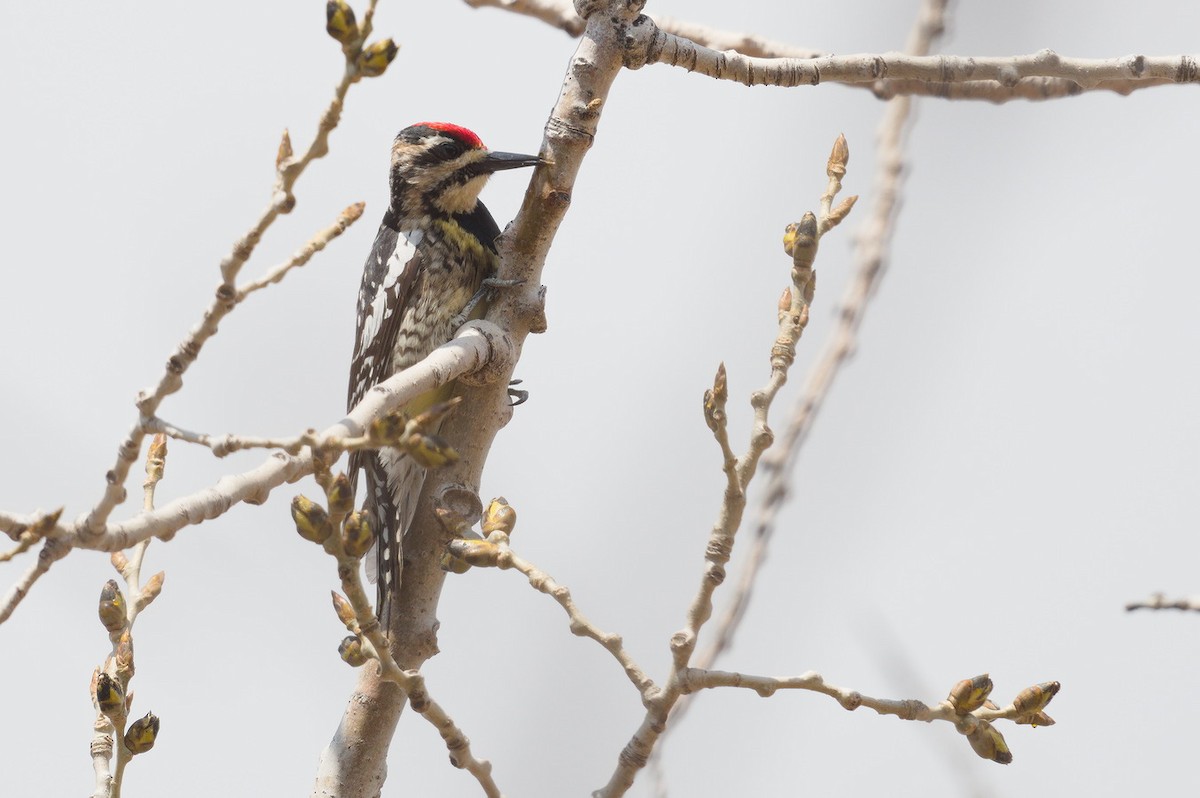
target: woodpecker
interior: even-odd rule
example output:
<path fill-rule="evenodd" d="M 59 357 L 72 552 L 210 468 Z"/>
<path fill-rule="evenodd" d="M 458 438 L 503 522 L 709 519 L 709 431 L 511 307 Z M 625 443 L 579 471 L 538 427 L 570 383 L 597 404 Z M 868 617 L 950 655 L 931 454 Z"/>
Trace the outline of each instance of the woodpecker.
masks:
<path fill-rule="evenodd" d="M 453 336 L 455 319 L 464 312 L 498 270 L 498 254 L 494 243 L 501 230 L 478 196 L 492 172 L 540 164 L 538 156 L 489 151 L 474 132 L 451 123 L 427 122 L 406 127 L 397 135 L 391 150 L 390 201 L 364 268 L 357 304 L 357 326 L 349 377 L 348 409 L 356 405 L 373 386 L 419 361 Z M 395 448 L 351 453 L 348 473 L 353 485 L 361 468 L 365 477 L 365 509 L 371 513 L 376 535 L 374 556 L 367 554 L 367 571 L 379 588 L 376 612 L 384 622 L 400 579 L 403 534 L 411 521 L 425 478 L 424 469 Z M 401 409 L 412 416 L 453 395 L 452 385 L 417 398 Z M 473 303 L 473 316 L 480 317 L 486 308 Z"/>

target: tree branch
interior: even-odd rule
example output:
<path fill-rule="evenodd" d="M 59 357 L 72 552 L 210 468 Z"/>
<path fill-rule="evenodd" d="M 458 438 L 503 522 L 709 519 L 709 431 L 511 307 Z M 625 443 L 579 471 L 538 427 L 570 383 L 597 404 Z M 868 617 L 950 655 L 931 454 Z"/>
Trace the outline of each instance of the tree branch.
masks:
<path fill-rule="evenodd" d="M 310 448 L 302 446 L 296 456 L 276 451 L 255 469 L 220 479 L 214 486 L 178 499 L 119 523 L 107 525 L 102 535 L 86 534 L 80 522 L 65 524 L 57 522 L 47 531 L 38 562 L 0 600 L 0 624 L 9 617 L 37 579 L 55 562 L 75 548 L 112 552 L 126 549 L 142 541 L 157 537 L 167 539 L 184 527 L 217 518 L 239 503 L 262 504 L 274 488 L 312 472 Z M 481 369 L 494 360 L 506 364 L 513 353 L 509 340 L 493 325 L 484 321 L 469 321 L 453 340 L 435 350 L 425 360 L 377 385 L 339 422 L 310 438 L 311 431 L 291 440 L 281 439 L 273 442 L 286 444 L 313 439 L 318 446 L 335 446 L 348 437 L 360 436 L 371 421 L 396 409 L 414 397 L 440 387 L 464 375 Z M 0 531 L 18 530 L 37 520 L 4 513 L 0 518 Z M 148 420 L 147 429 L 171 426 Z M 239 439 L 226 436 L 232 447 Z"/>
<path fill-rule="evenodd" d="M 40 577 L 47 572 L 53 563 L 65 556 L 70 550 L 70 546 L 65 542 L 49 537 L 43 544 L 36 560 L 7 592 L 0 599 L 0 624 L 6 620 L 29 592 Z"/>
<path fill-rule="evenodd" d="M 476 9 L 490 7 L 534 18 L 565 32 L 574 37 L 578 37 L 584 32 L 585 22 L 575 11 L 572 3 L 559 0 L 464 0 L 468 6 Z"/>
<path fill-rule="evenodd" d="M 850 87 L 870 89 L 878 98 L 887 100 L 900 96 L 924 96 L 956 100 L 980 100 L 998 104 L 1016 100 L 1038 101 L 1071 97 L 1090 91 L 1112 91 L 1125 96 L 1137 90 L 1174 83 L 1195 82 L 1196 56 L 1179 57 L 1180 75 L 1160 78 L 1116 78 L 1100 80 L 1089 86 L 1069 77 L 1021 77 L 1011 84 L 1011 74 L 1000 79 L 980 80 L 960 79 L 950 82 L 939 75 L 928 78 L 890 77 L 857 81 L 834 81 Z M 676 48 L 686 49 L 685 41 L 699 47 L 721 52 L 717 57 L 725 59 L 746 56 L 767 60 L 784 59 L 800 59 L 813 60 L 833 57 L 829 52 L 771 40 L 756 34 L 730 32 L 691 22 L 651 14 L 647 16 L 661 33 L 679 38 Z M 569 3 L 556 0 L 464 0 L 473 8 L 492 7 L 538 19 L 573 36 L 581 35 L 584 24 Z M 878 56 L 851 56 L 851 58 L 882 58 Z M 822 72 L 822 80 L 829 83 L 831 79 Z M 689 68 L 682 62 L 674 64 Z"/>
<path fill-rule="evenodd" d="M 827 164 L 827 187 L 820 201 L 821 217 L 807 212 L 800 222 L 787 226 L 783 247 L 792 258 L 791 284 L 784 292 L 778 307 L 779 334 L 771 348 L 769 379 L 764 387 L 750 395 L 755 418 L 746 453 L 735 458 L 728 442 L 726 407 L 728 393 L 724 364 L 719 367 L 712 388 L 704 394 L 704 419 L 721 447 L 726 484 L 723 500 L 705 548 L 705 567 L 699 588 L 688 607 L 685 627 L 672 636 L 670 643 L 674 665 L 663 687 L 644 698 L 646 710 L 642 723 L 619 755 L 617 764 L 607 784 L 594 794 L 599 798 L 614 798 L 625 794 L 654 751 L 657 743 L 666 730 L 671 712 L 685 692 L 684 682 L 702 627 L 711 618 L 714 593 L 723 582 L 746 505 L 746 492 L 762 457 L 774 438 L 767 421 L 771 405 L 786 381 L 795 357 L 796 346 L 807 325 L 816 282 L 814 265 L 821 236 L 843 220 L 858 197 L 849 197 L 835 208 L 832 203 L 840 190 L 849 155 L 844 137 L 838 136 Z"/>
<path fill-rule="evenodd" d="M 345 208 L 334 223 L 318 232 L 286 261 L 261 278 L 239 287 L 236 293 L 235 301 L 240 304 L 249 294 L 281 281 L 291 269 L 305 265 L 315 254 L 325 248 L 329 242 L 341 235 L 351 225 L 360 218 L 365 207 L 365 203 L 359 202 Z"/>
<path fill-rule="evenodd" d="M 685 692 L 691 693 L 699 690 L 726 687 L 751 689 L 763 697 L 769 697 L 779 690 L 802 690 L 816 692 L 834 698 L 845 709 L 852 711 L 862 707 L 870 708 L 880 715 L 892 715 L 904 720 L 927 722 L 944 721 L 960 723 L 965 713 L 981 720 L 1020 720 L 1031 714 L 1029 708 L 1022 705 L 1020 698 L 1002 709 L 989 701 L 968 713 L 955 707 L 952 697 L 932 706 L 915 699 L 882 699 L 865 695 L 856 690 L 828 684 L 820 674 L 811 671 L 795 677 L 770 677 L 688 667 L 682 672 L 681 683 Z M 1051 694 L 1046 703 L 1057 693 L 1058 687 L 1035 686 Z M 1058 685 L 1052 681 L 1045 685 Z"/>
<path fill-rule="evenodd" d="M 221 282 L 212 301 L 201 320 L 177 347 L 156 385 L 140 392 L 136 402 L 141 418 L 153 417 L 164 398 L 182 389 L 183 375 L 199 355 L 206 341 L 216 333 L 220 321 L 233 310 L 249 291 L 240 294 L 234 285 L 237 276 L 266 231 L 279 215 L 290 213 L 296 203 L 292 188 L 308 164 L 328 153 L 328 137 L 339 122 L 344 100 L 350 86 L 366 75 L 359 64 L 358 57 L 366 38 L 370 35 L 376 0 L 370 0 L 356 39 L 343 44 L 345 64 L 342 78 L 334 90 L 334 97 L 321 116 L 317 132 L 304 154 L 298 158 L 293 156 L 290 138 L 285 129 L 280 145 L 271 200 L 247 233 L 240 238 L 220 263 Z M 105 474 L 106 486 L 102 497 L 77 525 L 85 538 L 103 536 L 109 515 L 126 497 L 125 483 L 130 469 L 138 457 L 146 434 L 139 421 L 130 430 L 120 445 L 114 467 Z"/>
<path fill-rule="evenodd" d="M 1010 88 L 1026 78 L 1066 78 L 1085 88 L 1097 88 L 1110 81 L 1169 83 L 1200 83 L 1200 71 L 1196 55 L 1158 56 L 1133 55 L 1109 59 L 1089 59 L 1061 56 L 1048 49 L 1032 54 L 1006 57 L 912 56 L 893 53 L 807 58 L 757 58 L 730 51 L 720 52 L 658 28 L 650 18 L 643 16 L 631 27 L 625 53 L 625 65 L 634 70 L 650 63 L 664 63 L 717 79 L 736 81 L 748 86 L 763 85 L 790 87 L 828 83 L 867 84 L 886 79 L 915 80 L 939 84 L 989 80 Z"/>
<path fill-rule="evenodd" d="M 710 645 L 696 660 L 697 667 L 708 668 L 728 649 L 744 617 L 776 527 L 777 515 L 789 496 L 796 457 L 830 391 L 834 381 L 856 347 L 856 337 L 870 301 L 885 272 L 887 252 L 896 223 L 905 168 L 905 140 L 912 117 L 913 100 L 901 96 L 889 102 L 879 126 L 874 191 L 875 202 L 856 239 L 857 268 L 836 317 L 836 325 L 792 409 L 786 429 L 777 446 L 763 464 L 767 477 L 763 490 L 753 542 L 729 606 L 719 622 Z M 947 0 L 925 0 L 906 42 L 906 51 L 916 56 L 929 53 L 946 27 Z M 685 713 L 688 701 L 677 706 L 677 714 Z"/>
<path fill-rule="evenodd" d="M 223 478 L 212 488 L 173 501 L 153 511 L 110 526 L 101 537 L 85 535 L 78 529 L 70 530 L 64 538 L 71 546 L 106 551 L 121 550 L 150 537 L 160 537 L 187 526 L 220 516 L 235 504 L 242 502 L 257 504 L 264 502 L 272 489 L 285 482 L 293 481 L 311 472 L 311 453 L 302 448 L 298 457 L 277 452 L 254 470 Z M 494 327 L 481 320 L 467 323 L 455 339 L 437 349 L 421 362 L 391 377 L 369 391 L 362 401 L 340 421 L 328 427 L 317 436 L 318 447 L 361 434 L 370 421 L 399 407 L 414 397 L 433 390 L 483 366 L 494 355 L 496 341 L 502 337 Z"/>
<path fill-rule="evenodd" d="M 553 598 L 569 616 L 571 634 L 596 641 L 617 660 L 633 685 L 644 698 L 658 689 L 624 646 L 620 635 L 602 631 L 586 617 L 575 603 L 568 588 L 556 582 L 551 576 L 517 555 L 510 547 L 507 533 L 492 533 L 486 540 L 470 539 L 455 539 L 449 545 L 449 553 L 475 567 L 497 567 L 503 570 L 514 569 L 524 575 L 534 589 Z"/>
<path fill-rule="evenodd" d="M 474 757 L 469 740 L 443 707 L 429 696 L 424 676 L 416 669 L 404 670 L 392 657 L 379 620 L 362 584 L 360 564 L 370 541 L 370 529 L 354 519 L 352 493 L 345 473 L 335 479 L 322 460 L 315 473 L 316 481 L 325 490 L 328 503 L 323 522 L 315 521 L 313 502 L 299 512 L 306 524 L 297 519 L 297 527 L 302 537 L 319 543 L 337 562 L 337 568 L 345 598 L 333 592 L 334 610 L 353 636 L 344 640 L 339 650 L 344 661 L 356 668 L 373 659 L 379 668 L 372 669 L 375 679 L 399 688 L 407 696 L 415 711 L 436 728 L 446 744 L 452 765 L 472 773 L 489 798 L 501 798 L 501 793 L 491 774 L 491 763 Z M 313 795 L 378 795 L 383 775 L 376 781 L 372 771 L 360 772 L 345 766 L 354 762 L 324 756 L 313 791 Z M 318 526 L 324 529 L 325 539 L 317 540 L 312 534 Z M 297 505 L 293 503 L 293 517 L 297 512 Z"/>

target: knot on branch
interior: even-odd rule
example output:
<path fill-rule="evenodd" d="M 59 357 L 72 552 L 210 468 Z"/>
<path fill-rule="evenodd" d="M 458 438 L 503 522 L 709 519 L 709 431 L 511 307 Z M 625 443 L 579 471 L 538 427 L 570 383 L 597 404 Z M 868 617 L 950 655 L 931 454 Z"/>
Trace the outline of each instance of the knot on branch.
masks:
<path fill-rule="evenodd" d="M 650 18 L 644 15 L 639 15 L 626 28 L 624 33 L 622 62 L 624 67 L 633 70 L 640 69 L 648 63 L 656 63 L 665 45 L 665 36 Z"/>
<path fill-rule="evenodd" d="M 465 384 L 473 386 L 481 386 L 507 380 L 515 366 L 517 358 L 517 348 L 511 336 L 504 330 L 495 324 L 484 320 L 471 320 L 465 324 L 459 334 L 468 334 L 470 330 L 484 336 L 489 348 L 485 361 L 473 371 L 463 375 L 459 379 Z"/>
<path fill-rule="evenodd" d="M 483 513 L 483 507 L 477 491 L 470 486 L 459 483 L 447 483 L 438 488 L 434 497 L 434 505 L 438 510 L 440 514 L 448 514 L 463 521 L 468 528 L 476 523 Z M 447 530 L 447 541 L 460 536 L 453 531 Z"/>
<path fill-rule="evenodd" d="M 575 0 L 574 5 L 576 13 L 585 21 L 589 19 L 594 14 L 605 10 L 606 4 L 601 0 Z"/>

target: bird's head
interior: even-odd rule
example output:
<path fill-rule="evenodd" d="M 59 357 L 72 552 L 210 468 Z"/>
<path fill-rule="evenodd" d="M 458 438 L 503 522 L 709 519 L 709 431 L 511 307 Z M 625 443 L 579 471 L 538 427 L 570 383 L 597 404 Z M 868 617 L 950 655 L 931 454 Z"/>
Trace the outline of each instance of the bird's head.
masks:
<path fill-rule="evenodd" d="M 391 168 L 391 209 L 402 216 L 468 213 L 474 209 L 481 191 L 490 175 L 497 171 L 535 165 L 541 162 L 537 156 L 489 151 L 475 133 L 461 126 L 439 122 L 424 122 L 407 127 L 398 134 L 392 147 Z"/>

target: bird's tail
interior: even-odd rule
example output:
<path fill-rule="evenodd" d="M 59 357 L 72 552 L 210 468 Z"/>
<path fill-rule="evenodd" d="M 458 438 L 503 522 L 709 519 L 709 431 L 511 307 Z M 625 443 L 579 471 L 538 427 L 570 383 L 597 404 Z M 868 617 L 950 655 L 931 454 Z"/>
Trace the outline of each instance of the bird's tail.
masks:
<path fill-rule="evenodd" d="M 376 614 L 387 629 L 390 616 L 390 605 L 400 589 L 403 566 L 403 537 L 413 518 L 426 475 L 425 469 L 397 449 L 385 448 L 378 451 L 369 468 L 369 481 L 377 532 L 373 549 L 365 556 L 368 580 L 377 584 Z"/>

